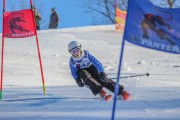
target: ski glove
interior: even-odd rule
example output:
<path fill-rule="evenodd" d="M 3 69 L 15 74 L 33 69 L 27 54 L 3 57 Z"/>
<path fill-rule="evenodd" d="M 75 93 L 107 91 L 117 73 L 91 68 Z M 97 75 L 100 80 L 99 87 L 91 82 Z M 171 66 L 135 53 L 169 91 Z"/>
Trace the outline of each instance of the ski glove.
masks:
<path fill-rule="evenodd" d="M 81 79 L 82 78 L 78 78 L 77 77 L 76 82 L 79 87 L 83 87 L 84 85 L 84 84 Z"/>

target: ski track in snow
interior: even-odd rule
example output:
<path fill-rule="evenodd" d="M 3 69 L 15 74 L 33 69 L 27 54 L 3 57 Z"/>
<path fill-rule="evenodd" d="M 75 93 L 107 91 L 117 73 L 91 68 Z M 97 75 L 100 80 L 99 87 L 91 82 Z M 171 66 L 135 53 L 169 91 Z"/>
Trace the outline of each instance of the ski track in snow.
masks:
<path fill-rule="evenodd" d="M 68 43 L 72 40 L 79 40 L 82 44 L 82 48 L 88 50 L 102 62 L 106 72 L 110 78 L 116 78 L 117 74 L 122 36 L 122 33 L 114 30 L 115 26 L 102 26 L 86 27 L 51 30 L 38 31 L 45 78 L 47 93 L 44 97 L 41 85 L 41 80 L 35 37 L 14 40 L 10 39 L 5 40 L 5 55 L 4 70 L 3 93 L 3 100 L 0 101 L 0 120 L 10 120 L 14 119 L 21 120 L 78 120 L 109 120 L 111 119 L 113 100 L 107 102 L 101 99 L 97 96 L 93 96 L 89 89 L 85 88 L 79 88 L 71 76 L 68 64 L 70 55 L 67 50 Z M 115 118 L 118 120 L 180 120 L 180 81 L 179 77 L 180 73 L 180 56 L 156 51 L 136 46 L 126 42 L 121 73 L 122 71 L 121 77 L 131 75 L 150 73 L 149 77 L 145 76 L 125 79 L 120 79 L 120 83 L 124 85 L 127 90 L 132 94 L 132 100 L 126 101 L 118 100 L 117 103 Z"/>

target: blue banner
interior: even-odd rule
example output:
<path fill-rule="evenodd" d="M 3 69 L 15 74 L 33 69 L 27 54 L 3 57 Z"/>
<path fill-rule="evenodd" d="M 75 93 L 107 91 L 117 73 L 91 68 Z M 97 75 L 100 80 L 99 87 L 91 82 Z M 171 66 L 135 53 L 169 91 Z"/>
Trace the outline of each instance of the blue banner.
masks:
<path fill-rule="evenodd" d="M 146 0 L 129 0 L 128 5 L 128 9 L 127 13 L 126 24 L 124 34 L 124 40 L 126 40 L 137 45 L 143 46 L 144 47 L 171 53 L 180 54 L 180 9 L 178 8 L 169 9 L 167 8 L 162 8 L 154 5 Z"/>

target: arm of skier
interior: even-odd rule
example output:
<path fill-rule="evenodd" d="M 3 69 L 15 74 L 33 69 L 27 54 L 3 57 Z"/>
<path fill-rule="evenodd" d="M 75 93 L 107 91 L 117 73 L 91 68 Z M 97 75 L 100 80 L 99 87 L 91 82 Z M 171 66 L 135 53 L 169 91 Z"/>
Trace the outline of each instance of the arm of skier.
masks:
<path fill-rule="evenodd" d="M 94 57 L 94 56 L 89 53 L 88 54 L 89 59 L 97 69 L 98 71 L 98 73 L 100 73 L 104 72 L 104 69 L 100 61 Z"/>
<path fill-rule="evenodd" d="M 77 69 L 70 63 L 69 64 L 71 72 L 72 77 L 73 75 L 73 77 L 75 81 L 78 77 L 77 73 Z"/>
<path fill-rule="evenodd" d="M 70 65 L 71 73 L 73 77 L 76 81 L 76 82 L 79 87 L 83 87 L 84 85 L 84 84 L 81 79 L 82 78 L 79 78 L 77 74 L 77 70 L 70 62 Z"/>

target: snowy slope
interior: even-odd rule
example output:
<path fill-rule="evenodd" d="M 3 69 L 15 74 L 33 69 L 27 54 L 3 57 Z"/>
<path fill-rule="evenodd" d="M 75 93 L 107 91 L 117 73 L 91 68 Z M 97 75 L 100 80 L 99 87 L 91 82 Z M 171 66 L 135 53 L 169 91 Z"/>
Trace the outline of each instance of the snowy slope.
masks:
<path fill-rule="evenodd" d="M 45 80 L 47 88 L 47 96 L 43 95 L 41 79 L 35 37 L 23 39 L 5 39 L 5 53 L 4 70 L 3 93 L 3 100 L 0 101 L 0 120 L 24 119 L 29 120 L 92 120 L 108 120 L 111 118 L 113 101 L 106 102 L 92 95 L 92 93 L 86 88 L 79 88 L 71 76 L 68 64 L 70 55 L 67 50 L 68 43 L 72 40 L 79 40 L 82 44 L 82 48 L 88 50 L 102 62 L 109 77 L 116 78 L 122 37 L 122 33 L 114 30 L 115 26 L 95 26 L 93 27 L 88 27 L 74 28 L 54 30 L 38 31 L 42 59 L 44 71 Z M 119 101 L 117 103 L 116 120 L 180 120 L 180 72 L 180 55 L 165 53 L 139 47 L 126 42 L 122 70 L 122 76 L 140 74 L 148 72 L 152 75 L 148 77 L 140 77 L 125 79 L 121 79 L 120 81 L 132 95 L 132 100 L 127 102 Z"/>

